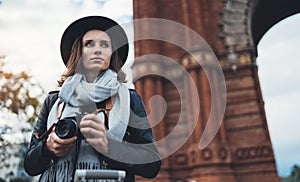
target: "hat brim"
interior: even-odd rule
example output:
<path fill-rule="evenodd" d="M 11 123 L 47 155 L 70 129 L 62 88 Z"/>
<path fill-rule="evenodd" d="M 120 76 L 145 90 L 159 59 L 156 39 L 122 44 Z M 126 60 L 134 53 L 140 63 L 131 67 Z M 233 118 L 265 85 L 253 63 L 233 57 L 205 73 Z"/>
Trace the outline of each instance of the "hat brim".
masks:
<path fill-rule="evenodd" d="M 68 26 L 64 32 L 61 40 L 60 49 L 62 58 L 65 65 L 66 65 L 70 57 L 73 43 L 77 38 L 85 33 L 90 30 L 96 29 L 98 30 L 105 31 L 110 37 L 114 45 L 114 50 L 112 51 L 118 50 L 118 56 L 123 66 L 128 56 L 129 45 L 128 44 L 128 39 L 126 34 L 122 27 L 117 23 L 111 19 L 106 17 L 100 16 L 87 16 L 89 17 L 84 17 L 75 21 Z"/>

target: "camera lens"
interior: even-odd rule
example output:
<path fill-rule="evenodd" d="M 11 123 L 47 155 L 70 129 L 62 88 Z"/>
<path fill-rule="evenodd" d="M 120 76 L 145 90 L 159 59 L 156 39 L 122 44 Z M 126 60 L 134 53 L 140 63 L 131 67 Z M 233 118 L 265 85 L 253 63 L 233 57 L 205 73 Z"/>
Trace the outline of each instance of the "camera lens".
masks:
<path fill-rule="evenodd" d="M 55 132 L 58 137 L 62 139 L 65 139 L 70 138 L 77 135 L 78 131 L 77 122 L 76 124 L 76 119 L 73 117 L 69 118 L 65 118 L 58 121 L 56 125 Z"/>

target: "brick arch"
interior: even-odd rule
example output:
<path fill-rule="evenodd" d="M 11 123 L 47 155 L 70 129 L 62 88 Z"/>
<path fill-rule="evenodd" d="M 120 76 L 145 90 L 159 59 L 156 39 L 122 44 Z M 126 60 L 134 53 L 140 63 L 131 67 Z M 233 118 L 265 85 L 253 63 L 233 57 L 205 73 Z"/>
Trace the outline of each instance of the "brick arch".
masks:
<path fill-rule="evenodd" d="M 271 27 L 280 21 L 290 16 L 295 14 L 300 13 L 300 1 L 298 0 L 259 0 L 255 0 L 253 6 L 252 10 L 251 25 L 251 30 L 255 47 L 256 47 L 263 36 Z"/>
<path fill-rule="evenodd" d="M 194 105 L 200 106 L 199 120 L 188 141 L 177 151 L 163 160 L 161 169 L 155 181 L 171 182 L 178 180 L 186 181 L 235 182 L 239 181 L 248 182 L 259 179 L 265 181 L 279 182 L 275 161 L 266 118 L 254 54 L 257 44 L 265 31 L 275 22 L 276 18 L 272 19 L 272 14 L 279 10 L 274 8 L 268 16 L 268 24 L 259 24 L 262 14 L 266 12 L 266 5 L 273 6 L 280 3 L 287 4 L 293 0 L 224 0 L 220 1 L 200 0 L 182 1 L 184 0 L 145 1 L 133 0 L 134 19 L 147 18 L 162 18 L 178 22 L 192 29 L 204 38 L 215 53 L 220 62 L 224 74 L 227 93 L 226 109 L 222 125 L 217 135 L 211 143 L 204 149 L 199 149 L 199 140 L 202 134 L 211 103 L 209 86 L 201 66 L 194 64 L 194 56 L 201 58 L 208 57 L 201 55 L 202 51 L 196 51 L 199 46 L 199 42 L 193 40 L 187 31 L 179 36 L 187 47 L 195 51 L 192 57 L 177 47 L 167 45 L 160 41 L 146 40 L 135 42 L 135 56 L 140 57 L 152 53 L 159 54 L 175 60 L 186 68 L 198 89 L 200 104 L 194 104 L 194 95 L 189 93 L 189 87 L 184 87 L 190 82 L 183 82 L 183 92 L 189 97 L 184 104 L 186 111 L 186 128 L 182 127 L 181 133 L 190 133 L 189 120 L 189 110 L 192 114 Z M 135 83 L 136 89 L 141 95 L 146 104 L 149 100 L 151 95 L 158 94 L 166 96 L 166 104 L 173 107 L 165 114 L 171 117 L 165 117 L 161 125 L 153 130 L 156 138 L 162 138 L 174 122 L 178 113 L 179 104 L 177 105 L 179 98 L 171 84 L 162 79 L 148 75 L 143 80 L 139 80 Z M 136 60 L 133 68 L 135 72 L 151 70 L 151 67 L 162 63 L 162 59 L 152 59 L 148 58 Z M 176 29 L 166 32 L 160 32 L 161 29 L 149 26 L 135 26 L 135 35 L 138 36 L 155 32 L 164 35 L 176 36 Z M 277 19 L 284 18 L 290 11 L 285 10 Z M 161 72 L 171 71 L 169 67 L 162 67 Z M 231 69 L 231 62 L 235 63 L 236 69 Z M 153 179 L 141 179 L 141 181 L 153 181 Z M 235 55 L 234 59 L 227 55 Z M 295 1 L 292 7 L 298 5 Z M 214 73 L 212 69 L 210 74 Z"/>

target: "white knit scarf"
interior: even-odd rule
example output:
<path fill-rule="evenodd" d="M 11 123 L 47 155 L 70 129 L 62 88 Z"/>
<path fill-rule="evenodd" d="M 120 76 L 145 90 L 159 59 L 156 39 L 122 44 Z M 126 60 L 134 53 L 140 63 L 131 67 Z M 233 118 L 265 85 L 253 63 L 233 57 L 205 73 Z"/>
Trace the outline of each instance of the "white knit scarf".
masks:
<path fill-rule="evenodd" d="M 78 73 L 66 79 L 59 93 L 59 97 L 53 106 L 49 114 L 47 122 L 47 128 L 49 129 L 52 124 L 57 122 L 58 103 L 61 101 L 65 102 L 65 106 L 62 113 L 61 118 L 81 115 L 87 112 L 92 114 L 96 109 L 96 103 L 101 102 L 112 96 L 114 98 L 113 106 L 109 114 L 109 129 L 106 133 L 108 138 L 110 138 L 116 141 L 122 142 L 124 135 L 125 135 L 129 120 L 130 108 L 130 97 L 128 88 L 117 80 L 117 74 L 109 69 L 97 77 L 93 83 L 88 83 L 85 79 L 83 75 Z M 66 156 L 58 160 L 56 164 L 44 172 L 41 180 L 48 180 L 54 176 L 55 176 L 56 180 L 69 181 L 72 177 L 72 172 L 74 169 L 74 158 L 75 146 L 73 150 Z M 94 166 L 96 160 L 96 166 L 101 165 L 96 151 L 89 145 L 83 142 L 82 141 L 76 166 L 80 168 L 80 164 L 84 164 Z M 101 113 L 97 115 L 103 120 L 103 116 Z"/>
<path fill-rule="evenodd" d="M 130 107 L 130 101 L 129 90 L 125 85 L 120 83 L 117 79 L 117 74 L 109 69 L 97 77 L 93 83 L 89 83 L 85 81 L 84 76 L 78 73 L 73 76 L 67 78 L 64 83 L 59 94 L 59 99 L 67 104 L 66 105 L 63 111 L 61 118 L 79 115 L 85 114 L 83 113 L 88 112 L 92 112 L 96 111 L 96 103 L 101 102 L 110 97 L 114 97 L 114 103 L 112 108 L 109 114 L 109 129 L 107 132 L 108 137 L 117 141 L 121 142 L 125 134 L 127 127 L 129 119 Z M 50 111 L 47 123 L 47 129 L 55 122 L 57 122 L 57 106 L 59 101 L 58 99 Z M 102 119 L 102 114 L 97 115 Z"/>

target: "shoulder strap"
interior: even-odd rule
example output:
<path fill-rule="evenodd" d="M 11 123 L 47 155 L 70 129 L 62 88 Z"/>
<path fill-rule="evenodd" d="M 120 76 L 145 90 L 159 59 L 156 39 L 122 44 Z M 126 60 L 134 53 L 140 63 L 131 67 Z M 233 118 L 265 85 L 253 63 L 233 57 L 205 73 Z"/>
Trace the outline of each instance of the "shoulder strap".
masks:
<path fill-rule="evenodd" d="M 108 98 L 105 100 L 101 102 L 96 103 L 97 110 L 98 109 L 102 109 L 111 110 L 112 106 L 112 100 L 110 96 L 109 98 Z"/>
<path fill-rule="evenodd" d="M 108 121 L 109 116 L 109 112 L 111 109 L 113 104 L 112 99 L 110 96 L 109 98 L 101 102 L 97 103 L 96 102 L 97 109 L 96 113 L 98 113 L 102 112 L 104 115 L 104 123 L 107 130 L 109 129 L 109 124 L 108 126 L 109 119 Z"/>
<path fill-rule="evenodd" d="M 105 107 L 106 110 L 109 111 L 112 109 L 113 103 L 111 98 L 110 98 L 106 100 Z"/>
<path fill-rule="evenodd" d="M 48 97 L 50 97 L 50 100 L 48 110 L 49 108 L 48 112 L 50 112 L 50 111 L 58 98 L 58 95 L 59 91 L 52 91 L 48 93 Z"/>
<path fill-rule="evenodd" d="M 49 101 L 48 112 L 49 114 L 51 110 L 58 98 L 58 95 L 59 91 L 52 91 L 48 93 L 48 96 L 50 100 Z M 36 131 L 36 133 L 34 133 L 35 138 L 39 140 L 40 141 L 44 139 L 50 134 L 52 130 L 55 125 L 56 124 L 52 124 L 50 128 L 47 130 L 40 136 L 39 135 Z M 63 111 L 61 110 L 62 111 L 58 111 L 58 113 Z M 61 104 L 60 102 L 60 104 L 59 107 Z"/>
<path fill-rule="evenodd" d="M 59 120 L 61 118 L 62 114 L 62 112 L 65 106 L 65 102 L 60 102 L 59 104 L 58 102 L 57 115 L 57 119 Z"/>
<path fill-rule="evenodd" d="M 49 107 L 49 111 L 47 112 L 50 112 L 53 106 L 57 100 L 58 99 L 59 91 L 57 90 L 53 91 L 51 91 L 50 90 L 49 95 L 53 95 L 51 99 Z M 65 104 L 64 102 L 60 102 L 58 103 L 57 114 L 57 119 L 60 119 L 62 114 L 63 109 L 64 109 Z"/>

